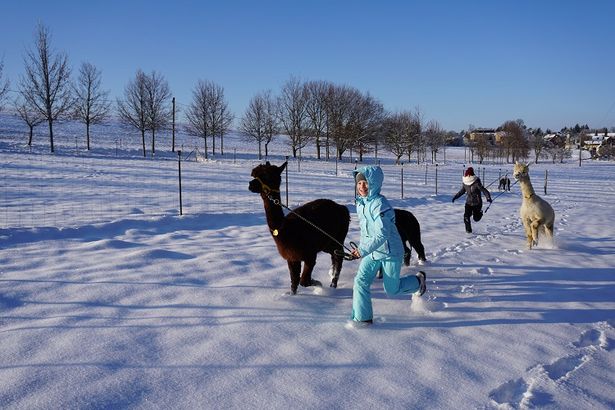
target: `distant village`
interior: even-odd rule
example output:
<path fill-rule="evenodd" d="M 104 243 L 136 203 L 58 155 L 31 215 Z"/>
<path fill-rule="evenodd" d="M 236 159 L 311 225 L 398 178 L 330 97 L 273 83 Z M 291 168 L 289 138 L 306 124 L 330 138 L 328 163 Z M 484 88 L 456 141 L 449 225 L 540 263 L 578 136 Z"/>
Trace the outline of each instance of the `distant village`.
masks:
<path fill-rule="evenodd" d="M 473 129 L 463 134 L 463 144 L 478 149 L 482 146 L 486 146 L 491 150 L 516 144 L 521 140 L 525 140 L 531 149 L 536 151 L 536 155 L 542 158 L 551 158 L 555 159 L 569 157 L 571 149 L 581 149 L 590 153 L 593 159 L 610 159 L 615 158 L 615 132 L 610 132 L 605 128 L 598 130 L 590 130 L 588 126 L 582 127 L 578 125 L 571 128 L 565 128 L 558 132 L 548 130 L 544 133 L 539 129 L 531 129 L 522 128 L 523 138 L 515 140 L 514 136 L 505 127 L 493 128 L 479 128 Z"/>

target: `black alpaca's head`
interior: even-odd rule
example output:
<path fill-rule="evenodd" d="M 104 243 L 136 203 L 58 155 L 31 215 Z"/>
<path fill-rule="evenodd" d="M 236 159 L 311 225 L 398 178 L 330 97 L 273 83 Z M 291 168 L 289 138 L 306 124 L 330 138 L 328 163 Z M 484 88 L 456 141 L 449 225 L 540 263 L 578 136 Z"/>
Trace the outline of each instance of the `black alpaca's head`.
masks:
<path fill-rule="evenodd" d="M 253 169 L 251 175 L 254 179 L 249 182 L 249 189 L 251 192 L 258 193 L 272 191 L 279 191 L 281 180 L 281 174 L 286 167 L 287 162 L 283 163 L 280 167 L 270 164 L 268 161 L 264 164 L 259 165 Z"/>

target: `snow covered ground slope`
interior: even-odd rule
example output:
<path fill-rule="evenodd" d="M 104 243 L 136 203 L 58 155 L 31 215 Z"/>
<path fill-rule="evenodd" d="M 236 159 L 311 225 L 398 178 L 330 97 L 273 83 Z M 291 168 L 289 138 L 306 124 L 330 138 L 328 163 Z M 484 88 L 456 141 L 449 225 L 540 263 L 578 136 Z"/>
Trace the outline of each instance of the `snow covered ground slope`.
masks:
<path fill-rule="evenodd" d="M 345 261 L 338 288 L 300 288 L 296 296 L 288 296 L 290 282 L 286 264 L 278 254 L 266 225 L 261 198 L 247 190 L 251 169 L 259 162 L 246 153 L 219 155 L 212 160 L 182 162 L 183 216 L 179 216 L 177 155 L 161 154 L 156 160 L 139 158 L 138 149 L 115 152 L 113 143 L 89 153 L 71 151 L 72 138 L 52 156 L 43 146 L 31 152 L 7 136 L 0 139 L 0 407 L 12 409 L 74 408 L 257 408 L 284 409 L 299 406 L 306 409 L 407 408 L 459 409 L 496 408 L 611 409 L 615 407 L 615 205 L 615 163 L 589 161 L 532 165 L 531 177 L 537 192 L 551 203 L 556 212 L 555 241 L 527 251 L 518 211 L 522 199 L 517 185 L 498 197 L 470 236 L 463 228 L 463 198 L 453 204 L 449 199 L 460 188 L 464 149 L 448 148 L 446 162 L 438 165 L 438 193 L 435 187 L 435 167 L 411 164 L 404 167 L 404 195 L 401 199 L 401 169 L 383 157 L 385 193 L 395 206 L 411 210 L 420 222 L 429 264 L 418 268 L 414 252 L 412 265 L 401 272 L 413 274 L 420 268 L 428 273 L 428 292 L 421 298 L 387 298 L 379 281 L 374 284 L 375 325 L 366 329 L 348 329 L 345 325 L 351 309 L 352 282 L 358 263 Z M 306 161 L 289 163 L 289 202 L 292 207 L 321 196 L 348 205 L 353 219 L 347 241 L 360 239 L 352 198 L 354 162 L 333 163 L 314 160 L 306 156 Z M 512 169 L 512 164 L 485 164 L 485 186 Z M 329 255 L 320 254 L 313 277 L 328 284 Z M 279 165 L 285 160 L 281 145 L 269 159 Z M 545 169 L 549 174 L 547 195 L 543 191 Z M 497 182 L 488 188 L 497 196 Z"/>

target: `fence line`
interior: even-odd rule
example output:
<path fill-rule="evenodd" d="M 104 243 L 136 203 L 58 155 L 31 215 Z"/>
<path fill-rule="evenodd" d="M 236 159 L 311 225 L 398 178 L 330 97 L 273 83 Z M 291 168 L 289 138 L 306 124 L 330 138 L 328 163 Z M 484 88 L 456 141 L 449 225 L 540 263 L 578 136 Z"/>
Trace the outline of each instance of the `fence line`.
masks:
<path fill-rule="evenodd" d="M 2 178 L 0 186 L 0 228 L 26 228 L 47 226 L 72 227 L 85 224 L 104 223 L 123 218 L 145 218 L 166 215 L 179 215 L 178 174 L 177 157 L 149 159 L 126 159 L 109 157 L 63 156 L 21 153 L 7 156 L 7 160 L 0 163 Z M 262 212 L 262 203 L 247 190 L 250 168 L 259 162 L 244 160 L 236 166 L 236 158 L 203 163 L 182 158 L 182 208 L 184 215 L 203 213 L 209 214 Z M 353 202 L 354 183 L 352 179 L 352 170 L 365 164 L 350 162 L 306 160 L 301 161 L 290 159 L 288 167 L 289 185 L 289 206 L 293 207 L 319 197 L 332 199 L 349 205 Z M 386 176 L 382 192 L 392 199 L 405 199 L 420 196 L 452 195 L 460 188 L 462 171 L 458 163 L 437 166 L 430 164 L 404 164 L 380 163 Z M 475 166 L 476 173 L 482 177 L 485 187 L 493 184 L 503 173 L 499 166 Z M 245 167 L 245 179 L 237 182 L 235 173 L 228 173 L 229 167 Z M 316 175 L 319 185 L 315 192 L 299 188 L 312 183 Z M 286 194 L 283 178 L 283 199 Z"/>

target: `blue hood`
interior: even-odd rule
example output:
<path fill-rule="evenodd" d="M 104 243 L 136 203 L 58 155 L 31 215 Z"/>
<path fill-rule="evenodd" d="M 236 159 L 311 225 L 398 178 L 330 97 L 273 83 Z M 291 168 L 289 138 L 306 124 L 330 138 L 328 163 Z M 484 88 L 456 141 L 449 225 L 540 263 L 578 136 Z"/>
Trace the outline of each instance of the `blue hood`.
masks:
<path fill-rule="evenodd" d="M 382 187 L 384 176 L 382 169 L 378 166 L 366 166 L 353 171 L 353 177 L 356 181 L 356 174 L 360 173 L 364 175 L 368 184 L 368 194 L 367 199 L 370 200 L 379 195 Z M 361 199 L 363 198 L 357 195 L 357 199 Z"/>

